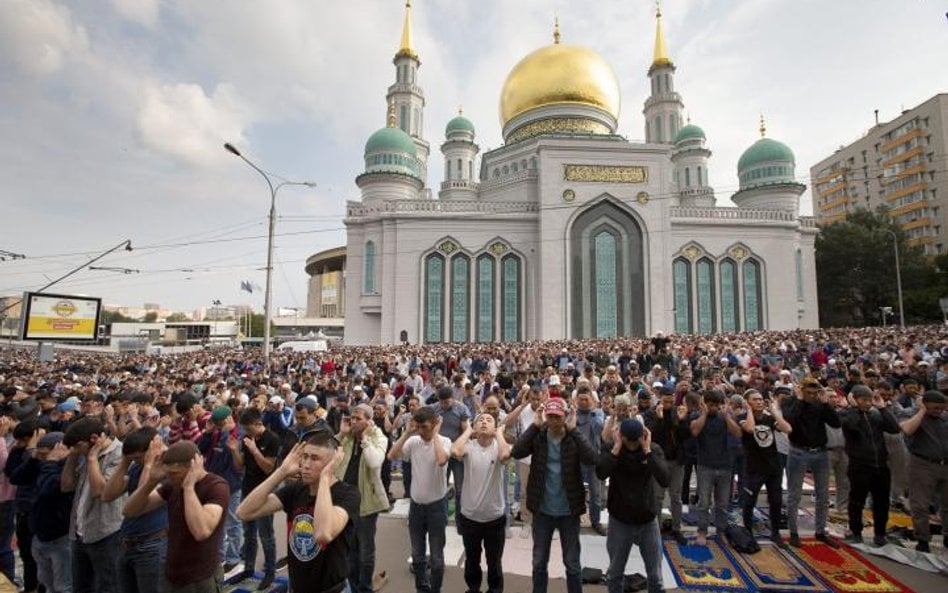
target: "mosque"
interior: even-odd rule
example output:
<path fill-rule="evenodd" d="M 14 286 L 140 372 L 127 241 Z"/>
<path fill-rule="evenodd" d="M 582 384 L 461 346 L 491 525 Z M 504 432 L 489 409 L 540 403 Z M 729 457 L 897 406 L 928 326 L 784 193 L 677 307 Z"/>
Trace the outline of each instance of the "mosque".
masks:
<path fill-rule="evenodd" d="M 683 121 L 684 102 L 675 85 L 676 67 L 666 51 L 660 9 L 656 14 L 655 56 L 647 73 L 652 93 L 644 100 L 645 142 L 633 142 L 617 134 L 620 94 L 616 72 L 599 54 L 585 47 L 561 42 L 557 24 L 552 44 L 528 54 L 512 69 L 499 93 L 503 146 L 480 154 L 473 123 L 461 114 L 447 122 L 440 147 L 445 174 L 436 197 L 426 184 L 431 144 L 423 136 L 425 97 L 418 54 L 412 42 L 411 0 L 406 3 L 400 46 L 394 56 L 395 80 L 387 91 L 387 126 L 372 134 L 364 148 L 365 171 L 356 178 L 362 199 L 346 203 L 345 343 L 356 345 L 400 343 L 499 342 L 651 335 L 655 333 L 699 334 L 818 327 L 817 292 L 814 260 L 815 220 L 799 216 L 799 199 L 806 187 L 795 180 L 793 151 L 784 144 L 766 136 L 762 118 L 759 138 L 736 163 L 740 189 L 729 198 L 737 207 L 720 207 L 709 181 L 710 144 L 702 128 Z"/>

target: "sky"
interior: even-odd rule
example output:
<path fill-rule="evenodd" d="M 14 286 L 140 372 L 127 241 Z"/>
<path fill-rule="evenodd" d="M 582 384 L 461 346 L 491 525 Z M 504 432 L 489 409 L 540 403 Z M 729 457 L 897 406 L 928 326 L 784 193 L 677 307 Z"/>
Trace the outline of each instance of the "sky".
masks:
<path fill-rule="evenodd" d="M 146 302 L 182 312 L 209 306 L 213 300 L 262 308 L 263 292 L 240 292 L 241 280 L 264 286 L 269 193 L 263 177 L 222 147 L 228 141 L 256 164 L 281 179 L 314 182 L 317 188 L 287 186 L 278 191 L 273 307 L 306 307 L 306 257 L 346 243 L 343 222 L 346 201 L 360 199 L 354 179 L 362 170 L 364 141 L 386 122 L 385 92 L 396 76 L 392 60 L 400 38 L 405 0 L 2 0 L 0 24 L 0 251 L 27 256 L 0 262 L 0 296 L 38 288 L 128 239 L 134 251 L 116 251 L 93 264 L 126 271 L 84 269 L 54 287 L 55 292 L 99 296 L 106 303 L 140 308 Z M 740 154 L 758 138 L 758 116 L 765 115 L 769 135 L 795 150 L 797 179 L 809 186 L 808 167 L 869 131 L 877 108 L 882 122 L 948 88 L 948 4 L 940 0 L 666 0 L 662 6 L 667 49 L 677 68 L 676 83 L 691 121 L 705 129 L 712 155 L 708 174 L 721 207 L 737 189 L 736 164 Z M 443 127 L 461 105 L 476 127 L 481 151 L 502 145 L 498 108 L 500 90 L 509 71 L 524 55 L 551 42 L 553 16 L 558 16 L 564 42 L 592 47 L 612 65 L 621 84 L 622 106 L 618 132 L 634 142 L 644 139 L 642 108 L 648 92 L 655 27 L 655 4 L 648 0 L 414 0 L 414 44 L 422 62 L 418 80 L 426 93 L 425 136 L 432 146 L 428 184 L 435 189 L 441 183 Z M 801 214 L 812 214 L 809 191 L 801 199 Z"/>

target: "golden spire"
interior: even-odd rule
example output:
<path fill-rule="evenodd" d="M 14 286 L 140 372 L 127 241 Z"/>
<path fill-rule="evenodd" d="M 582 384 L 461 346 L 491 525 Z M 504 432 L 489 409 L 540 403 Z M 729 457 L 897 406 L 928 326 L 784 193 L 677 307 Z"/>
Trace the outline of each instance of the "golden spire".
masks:
<path fill-rule="evenodd" d="M 463 116 L 463 106 L 459 105 L 458 110 L 458 114 L 459 116 Z"/>
<path fill-rule="evenodd" d="M 653 66 L 660 65 L 671 65 L 672 63 L 667 54 L 664 37 L 661 18 L 662 14 L 659 0 L 656 0 L 656 34 L 654 50 Z"/>
<path fill-rule="evenodd" d="M 393 100 L 389 105 L 387 120 L 387 127 L 391 128 L 395 128 L 397 123 L 396 120 L 396 115 L 395 104 Z"/>
<path fill-rule="evenodd" d="M 759 131 L 762 138 L 765 137 L 766 133 L 766 129 L 765 120 L 763 115 L 761 112 L 760 117 L 760 124 Z"/>
<path fill-rule="evenodd" d="M 403 56 L 418 60 L 418 56 L 413 47 L 412 41 L 411 12 L 411 0 L 406 0 L 405 9 L 405 14 L 399 50 L 397 52 L 395 56 L 397 58 Z"/>
<path fill-rule="evenodd" d="M 555 14 L 554 19 L 554 33 L 553 31 L 554 44 L 559 44 L 561 36 L 559 28 L 558 18 Z"/>

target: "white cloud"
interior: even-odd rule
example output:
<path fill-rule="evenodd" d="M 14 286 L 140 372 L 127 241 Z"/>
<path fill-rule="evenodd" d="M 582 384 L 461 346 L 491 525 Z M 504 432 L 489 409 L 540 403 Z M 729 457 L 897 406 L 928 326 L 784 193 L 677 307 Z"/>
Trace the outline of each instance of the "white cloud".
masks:
<path fill-rule="evenodd" d="M 138 120 L 139 129 L 146 145 L 193 164 L 209 164 L 220 160 L 222 144 L 226 141 L 241 143 L 244 139 L 244 134 L 249 122 L 249 111 L 231 84 L 219 84 L 209 97 L 198 84 L 172 84 L 168 85 L 151 85 L 146 88 Z"/>
<path fill-rule="evenodd" d="M 154 28 L 157 23 L 159 14 L 159 0 L 111 0 L 114 7 L 119 14 L 131 21 L 139 24 L 149 29 Z"/>
<path fill-rule="evenodd" d="M 6 0 L 2 9 L 3 16 L 0 20 L 0 55 L 28 73 L 39 75 L 49 75 L 62 69 L 66 61 L 71 55 L 85 53 L 89 44 L 87 34 L 83 27 L 75 23 L 68 8 L 46 0 Z"/>

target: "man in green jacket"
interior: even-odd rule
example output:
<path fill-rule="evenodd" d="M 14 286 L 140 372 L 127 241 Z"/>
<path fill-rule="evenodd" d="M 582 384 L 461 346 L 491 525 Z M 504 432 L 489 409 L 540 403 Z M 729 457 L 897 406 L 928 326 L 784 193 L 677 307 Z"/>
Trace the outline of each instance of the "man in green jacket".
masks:
<path fill-rule="evenodd" d="M 378 516 L 380 512 L 389 510 L 390 506 L 381 477 L 381 467 L 386 455 L 387 437 L 373 422 L 373 409 L 367 404 L 360 404 L 353 409 L 351 415 L 343 417 L 337 437 L 343 450 L 343 458 L 334 471 L 337 479 L 357 487 L 361 498 L 359 516 L 353 518 L 355 530 L 350 555 L 349 583 L 353 593 L 373 593 L 372 583 L 375 565 L 375 539 Z"/>

